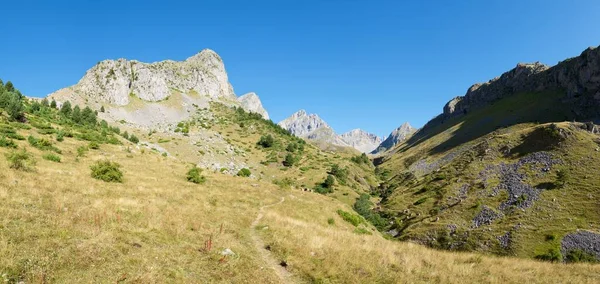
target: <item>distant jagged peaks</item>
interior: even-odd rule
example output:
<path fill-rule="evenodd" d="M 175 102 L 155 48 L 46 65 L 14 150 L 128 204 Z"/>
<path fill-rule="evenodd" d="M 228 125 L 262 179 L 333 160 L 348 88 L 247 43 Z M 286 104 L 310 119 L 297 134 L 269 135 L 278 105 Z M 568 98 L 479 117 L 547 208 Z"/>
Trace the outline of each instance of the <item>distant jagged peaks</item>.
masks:
<path fill-rule="evenodd" d="M 411 126 L 407 121 L 399 127 L 392 131 L 390 135 L 372 152 L 375 153 L 380 153 L 388 150 L 392 148 L 396 145 L 405 140 L 413 134 L 417 130 Z"/>
<path fill-rule="evenodd" d="M 382 139 L 376 135 L 365 131 L 361 129 L 355 129 L 340 135 L 340 138 L 349 145 L 354 148 L 364 153 L 370 153 L 378 147 L 382 141 Z"/>
<path fill-rule="evenodd" d="M 320 142 L 328 143 L 339 146 L 352 147 L 362 152 L 368 153 L 375 149 L 381 140 L 379 137 L 359 129 L 356 129 L 338 136 L 335 131 L 322 119 L 316 114 L 310 114 L 303 110 L 298 111 L 279 123 L 279 125 L 294 135 L 303 138 Z"/>
<path fill-rule="evenodd" d="M 242 108 L 247 111 L 260 114 L 263 118 L 268 120 L 269 118 L 268 112 L 263 107 L 259 97 L 253 92 L 251 92 L 238 97 L 238 100 Z"/>

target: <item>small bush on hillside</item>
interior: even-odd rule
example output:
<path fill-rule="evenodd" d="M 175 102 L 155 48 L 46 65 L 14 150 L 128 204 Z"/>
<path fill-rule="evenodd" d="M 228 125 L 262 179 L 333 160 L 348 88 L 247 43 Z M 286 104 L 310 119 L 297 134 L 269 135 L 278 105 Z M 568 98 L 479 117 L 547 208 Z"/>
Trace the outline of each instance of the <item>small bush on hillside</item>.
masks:
<path fill-rule="evenodd" d="M 13 169 L 25 171 L 32 171 L 36 163 L 34 159 L 32 154 L 28 152 L 24 149 L 18 151 L 14 151 L 5 155 L 9 163 L 9 167 Z"/>
<path fill-rule="evenodd" d="M 358 155 L 351 158 L 351 161 L 355 163 L 360 165 L 361 164 L 369 164 L 371 163 L 368 157 L 365 153 L 360 154 L 362 155 Z"/>
<path fill-rule="evenodd" d="M 118 163 L 105 160 L 103 161 L 98 161 L 90 167 L 91 169 L 91 175 L 93 178 L 107 182 L 123 182 L 123 174 L 119 167 L 121 167 Z"/>
<path fill-rule="evenodd" d="M 314 189 L 314 191 L 321 194 L 325 194 L 332 193 L 333 191 L 333 187 L 335 183 L 335 179 L 332 175 L 328 175 L 325 180 L 321 183 L 316 185 Z"/>
<path fill-rule="evenodd" d="M 559 170 L 557 173 L 557 179 L 555 183 L 556 186 L 560 188 L 564 187 L 567 183 L 569 179 L 569 173 L 565 170 Z"/>
<path fill-rule="evenodd" d="M 205 177 L 201 175 L 202 169 L 199 168 L 195 166 L 194 167 L 190 169 L 187 173 L 186 177 L 188 181 L 193 183 L 200 184 L 205 182 L 206 180 L 206 178 Z"/>
<path fill-rule="evenodd" d="M 347 169 L 343 168 L 342 168 L 337 164 L 333 164 L 329 172 L 329 174 L 330 174 L 336 177 L 338 181 L 343 184 L 347 179 L 348 173 Z"/>
<path fill-rule="evenodd" d="M 0 136 L 0 147 L 13 148 L 17 148 L 17 144 L 11 139 L 9 139 L 3 136 Z"/>
<path fill-rule="evenodd" d="M 245 177 L 250 177 L 251 175 L 251 171 L 249 169 L 245 168 L 241 169 L 237 174 L 238 176 Z"/>
<path fill-rule="evenodd" d="M 565 261 L 568 263 L 587 262 L 592 263 L 596 263 L 600 261 L 593 255 L 587 252 L 580 249 L 577 249 L 569 251 L 565 257 Z"/>
<path fill-rule="evenodd" d="M 373 211 L 372 208 L 374 205 L 370 200 L 370 194 L 361 194 L 353 206 L 355 211 L 362 216 L 377 228 L 382 229 L 387 225 L 387 221 L 378 213 Z"/>
<path fill-rule="evenodd" d="M 57 155 L 51 153 L 47 153 L 42 156 L 45 160 L 47 160 L 60 163 L 61 161 L 61 157 Z"/>
<path fill-rule="evenodd" d="M 133 143 L 135 144 L 139 143 L 139 139 L 133 134 L 131 134 L 128 140 Z"/>
<path fill-rule="evenodd" d="M 59 142 L 65 141 L 64 140 L 64 132 L 62 131 L 58 131 L 56 136 L 56 140 Z"/>
<path fill-rule="evenodd" d="M 258 145 L 263 147 L 264 148 L 269 148 L 273 146 L 274 144 L 274 140 L 273 136 L 269 134 L 270 135 L 262 136 L 261 137 L 257 143 Z"/>
<path fill-rule="evenodd" d="M 360 216 L 344 211 L 340 209 L 341 210 L 337 210 L 338 215 L 344 220 L 349 223 L 356 227 L 357 226 L 362 223 L 362 220 Z"/>
<path fill-rule="evenodd" d="M 558 262 L 562 260 L 562 255 L 559 249 L 557 248 L 551 248 L 545 253 L 536 255 L 535 258 L 541 260 L 545 261 Z"/>
<path fill-rule="evenodd" d="M 89 149 L 93 149 L 96 150 L 100 148 L 99 144 L 97 142 L 93 141 L 89 143 L 88 146 Z"/>
<path fill-rule="evenodd" d="M 286 151 L 291 152 L 292 152 L 292 153 L 297 151 L 298 149 L 298 144 L 294 142 L 291 143 L 287 145 L 289 146 L 286 147 Z"/>
<path fill-rule="evenodd" d="M 44 138 L 40 138 L 40 139 L 34 137 L 30 135 L 27 139 L 30 145 L 38 149 L 45 151 L 50 150 L 48 151 L 53 151 L 60 154 L 61 150 L 52 145 L 52 142 Z"/>
<path fill-rule="evenodd" d="M 281 188 L 291 188 L 294 184 L 295 186 L 295 180 L 291 179 L 293 178 L 286 177 L 284 178 L 279 180 L 277 179 L 273 180 L 272 183 L 279 186 Z"/>
<path fill-rule="evenodd" d="M 329 218 L 327 221 L 329 225 L 334 225 L 335 224 L 335 220 L 333 218 Z"/>
<path fill-rule="evenodd" d="M 88 150 L 89 149 L 85 146 L 81 146 L 77 148 L 77 157 L 84 157 Z"/>
<path fill-rule="evenodd" d="M 287 167 L 291 167 L 295 165 L 298 161 L 300 159 L 296 156 L 290 153 L 288 153 L 285 157 L 284 162 L 283 160 L 283 165 Z"/>

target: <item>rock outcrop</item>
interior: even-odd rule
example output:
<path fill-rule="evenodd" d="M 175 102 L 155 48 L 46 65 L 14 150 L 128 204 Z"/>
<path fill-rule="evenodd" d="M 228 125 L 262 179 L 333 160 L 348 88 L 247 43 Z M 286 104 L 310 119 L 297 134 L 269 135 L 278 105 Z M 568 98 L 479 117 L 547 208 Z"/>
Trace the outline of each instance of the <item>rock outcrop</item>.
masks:
<path fill-rule="evenodd" d="M 123 106 L 129 104 L 132 98 L 138 98 L 144 101 L 153 102 L 163 101 L 175 93 L 197 94 L 214 99 L 224 98 L 233 100 L 237 99 L 229 82 L 222 59 L 212 50 L 206 49 L 182 62 L 168 60 L 154 63 L 145 63 L 134 60 L 119 59 L 115 60 L 105 60 L 92 67 L 76 85 L 59 91 L 49 96 L 59 101 L 71 100 L 76 102 L 82 98 L 108 104 Z"/>
<path fill-rule="evenodd" d="M 373 154 L 380 153 L 388 150 L 392 148 L 399 143 L 405 140 L 417 130 L 411 126 L 407 121 L 399 127 L 392 131 L 390 135 L 373 150 Z"/>
<path fill-rule="evenodd" d="M 304 110 L 300 110 L 289 117 L 278 123 L 278 125 L 287 130 L 292 134 L 299 137 L 320 142 L 323 142 L 340 146 L 350 146 L 341 139 L 329 125 L 316 114 L 309 114 Z"/>
<path fill-rule="evenodd" d="M 332 144 L 337 146 L 350 147 L 354 148 L 361 152 L 369 153 L 379 145 L 381 139 L 375 135 L 359 129 L 356 129 L 343 134 L 339 135 L 323 120 L 317 114 L 309 114 L 304 110 L 301 110 L 277 124 L 296 136 L 322 143 Z"/>
<path fill-rule="evenodd" d="M 268 112 L 265 110 L 259 98 L 254 92 L 250 92 L 237 98 L 242 108 L 247 111 L 255 113 L 260 114 L 263 118 L 268 120 L 269 118 Z"/>
<path fill-rule="evenodd" d="M 382 139 L 376 135 L 372 134 L 360 129 L 355 129 L 340 135 L 340 138 L 346 143 L 352 147 L 364 153 L 370 153 L 377 148 L 382 141 Z"/>
<path fill-rule="evenodd" d="M 464 115 L 474 110 L 487 106 L 500 99 L 512 96 L 520 93 L 558 91 L 564 92 L 564 96 L 556 104 L 568 104 L 575 119 L 580 120 L 600 120 L 600 48 L 590 47 L 576 57 L 565 60 L 552 67 L 537 62 L 528 64 L 520 63 L 513 69 L 485 83 L 475 84 L 469 88 L 464 96 L 459 96 L 452 99 L 444 106 L 442 113 L 430 121 L 414 135 L 420 137 L 425 135 L 433 128 L 450 118 Z"/>

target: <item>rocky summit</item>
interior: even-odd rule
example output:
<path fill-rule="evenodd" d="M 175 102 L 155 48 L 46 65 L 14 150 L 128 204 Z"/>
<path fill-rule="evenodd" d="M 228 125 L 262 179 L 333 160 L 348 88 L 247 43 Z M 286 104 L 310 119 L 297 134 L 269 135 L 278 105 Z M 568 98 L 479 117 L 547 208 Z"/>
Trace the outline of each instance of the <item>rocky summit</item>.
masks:
<path fill-rule="evenodd" d="M 363 153 L 369 153 L 375 149 L 381 143 L 381 139 L 375 135 L 360 129 L 355 129 L 341 135 L 336 134 L 332 127 L 330 126 L 316 114 L 309 114 L 304 110 L 300 110 L 279 123 L 280 126 L 296 136 L 317 142 L 322 143 L 345 147 L 351 147 Z"/>
<path fill-rule="evenodd" d="M 372 134 L 360 129 L 355 129 L 340 135 L 341 139 L 350 146 L 364 153 L 369 153 L 376 149 L 382 141 L 382 139 L 376 135 Z"/>
<path fill-rule="evenodd" d="M 123 59 L 102 61 L 89 69 L 76 85 L 59 90 L 49 95 L 48 99 L 55 99 L 60 106 L 63 102 L 69 101 L 73 104 L 89 106 L 96 110 L 105 109 L 99 116 L 108 121 L 118 121 L 134 127 L 150 129 L 168 129 L 180 122 L 189 119 L 191 115 L 199 109 L 210 108 L 210 101 L 220 102 L 227 105 L 241 107 L 247 111 L 257 113 L 267 120 L 269 116 L 256 93 L 249 93 L 238 98 L 229 82 L 223 61 L 217 53 L 209 49 L 205 49 L 183 61 L 166 60 L 152 63 L 145 63 L 134 60 Z"/>
<path fill-rule="evenodd" d="M 268 113 L 264 108 L 258 96 L 255 92 L 251 92 L 237 98 L 242 108 L 249 112 L 257 113 L 261 115 L 264 119 L 269 119 L 269 115 Z"/>
<path fill-rule="evenodd" d="M 405 140 L 417 130 L 411 126 L 407 121 L 399 127 L 392 131 L 388 137 L 376 147 L 373 151 L 374 154 L 386 151 L 392 148 L 399 143 Z"/>

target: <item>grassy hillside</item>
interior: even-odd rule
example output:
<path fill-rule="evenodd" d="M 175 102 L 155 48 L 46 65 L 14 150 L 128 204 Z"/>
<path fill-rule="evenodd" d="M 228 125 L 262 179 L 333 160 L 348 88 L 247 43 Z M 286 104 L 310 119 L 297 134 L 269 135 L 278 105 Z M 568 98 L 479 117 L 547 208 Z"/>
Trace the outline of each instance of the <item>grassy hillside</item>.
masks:
<path fill-rule="evenodd" d="M 161 283 L 166 282 L 204 283 L 208 282 L 319 283 L 411 282 L 523 282 L 549 283 L 569 279 L 574 282 L 593 282 L 600 274 L 600 267 L 584 264 L 562 265 L 515 259 L 436 251 L 413 244 L 388 240 L 354 209 L 376 222 L 375 214 L 365 214 L 374 206 L 364 194 L 378 182 L 366 157 L 350 153 L 325 152 L 282 131 L 273 124 L 246 113 L 220 105 L 212 105 L 217 121 L 187 121 L 180 126 L 176 136 L 115 127 L 97 119 L 96 114 L 90 110 L 56 109 L 51 101 L 28 101 L 15 90 L 8 91 L 0 84 L 0 156 L 0 199 L 0 277 L 7 283 L 30 282 L 52 283 L 89 282 Z M 194 165 L 201 156 L 190 155 L 203 145 L 188 141 L 202 127 L 214 128 L 226 137 L 250 166 L 251 176 L 245 177 L 214 171 L 195 169 Z M 317 189 L 328 175 L 334 176 L 333 192 L 326 195 L 302 190 L 305 186 Z M 272 135 L 273 143 L 267 148 L 261 139 Z M 284 162 L 289 154 L 299 157 L 286 166 Z"/>
<path fill-rule="evenodd" d="M 513 96 L 459 118 L 454 118 L 419 134 L 395 149 L 393 154 L 386 158 L 378 170 L 387 179 L 380 189 L 383 200 L 383 212 L 395 223 L 389 228 L 401 240 L 409 239 L 438 248 L 457 250 L 475 250 L 507 255 L 555 260 L 570 260 L 573 252 L 560 246 L 564 236 L 583 230 L 597 233 L 600 220 L 596 204 L 600 197 L 600 181 L 597 176 L 600 159 L 600 137 L 587 131 L 584 124 L 564 122 L 552 124 L 569 118 L 569 108 L 556 103 L 559 93 L 533 93 Z M 589 249 L 579 248 L 586 256 L 594 255 Z M 585 260 L 595 261 L 593 257 Z"/>

